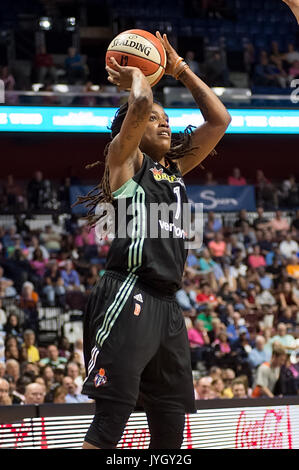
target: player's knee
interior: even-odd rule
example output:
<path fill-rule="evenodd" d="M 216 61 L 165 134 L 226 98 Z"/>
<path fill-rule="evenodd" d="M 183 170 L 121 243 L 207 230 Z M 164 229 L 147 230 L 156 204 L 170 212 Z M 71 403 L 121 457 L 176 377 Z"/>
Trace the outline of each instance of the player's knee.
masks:
<path fill-rule="evenodd" d="M 114 403 L 107 400 L 96 403 L 96 410 L 95 415 L 85 437 L 86 442 L 96 447 L 103 449 L 112 449 L 116 447 L 123 434 L 125 426 L 128 420 L 133 407 L 123 404 Z"/>

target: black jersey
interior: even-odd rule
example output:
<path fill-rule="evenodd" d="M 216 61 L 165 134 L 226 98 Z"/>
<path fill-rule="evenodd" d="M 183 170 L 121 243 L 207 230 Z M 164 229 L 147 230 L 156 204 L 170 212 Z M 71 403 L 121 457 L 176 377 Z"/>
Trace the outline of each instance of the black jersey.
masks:
<path fill-rule="evenodd" d="M 106 266 L 107 270 L 119 272 L 127 275 L 129 284 L 138 281 L 153 288 L 166 295 L 172 295 L 181 287 L 181 280 L 187 255 L 186 241 L 188 237 L 183 210 L 188 200 L 182 176 L 175 163 L 171 161 L 167 168 L 144 154 L 142 166 L 138 172 L 120 188 L 113 193 L 115 213 L 115 236 L 108 254 Z M 126 226 L 127 233 L 123 233 Z"/>

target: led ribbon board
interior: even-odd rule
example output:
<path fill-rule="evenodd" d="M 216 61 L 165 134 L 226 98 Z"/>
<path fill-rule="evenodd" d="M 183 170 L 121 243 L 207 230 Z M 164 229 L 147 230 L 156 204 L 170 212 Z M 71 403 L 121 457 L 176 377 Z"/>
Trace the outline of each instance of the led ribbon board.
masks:
<path fill-rule="evenodd" d="M 104 107 L 65 107 L 19 106 L 0 106 L 0 132 L 47 132 L 90 133 L 109 133 L 110 126 L 117 108 Z M 277 109 L 227 109 L 233 118 L 226 132 L 230 134 L 299 134 L 299 110 Z M 170 119 L 170 126 L 173 133 L 182 132 L 189 125 L 200 126 L 203 122 L 203 118 L 200 112 L 192 108 L 164 108 Z"/>

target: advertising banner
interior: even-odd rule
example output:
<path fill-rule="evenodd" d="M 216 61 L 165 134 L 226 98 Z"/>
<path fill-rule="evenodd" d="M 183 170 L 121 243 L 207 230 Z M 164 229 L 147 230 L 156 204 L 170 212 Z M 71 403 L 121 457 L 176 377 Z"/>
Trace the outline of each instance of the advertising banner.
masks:
<path fill-rule="evenodd" d="M 226 211 L 231 212 L 236 212 L 245 209 L 249 211 L 256 211 L 255 193 L 254 186 L 249 185 L 243 186 L 235 186 L 223 185 L 211 186 L 189 185 L 187 187 L 187 192 L 190 202 L 195 203 L 202 203 L 204 211 L 209 211 L 222 212 Z"/>
<path fill-rule="evenodd" d="M 299 405 L 276 405 L 272 406 L 253 406 L 234 408 L 219 408 L 198 410 L 196 414 L 186 415 L 184 438 L 182 449 L 299 449 Z M 27 418 L 16 424 L 0 424 L 0 449 L 8 448 L 27 449 L 81 448 L 87 430 L 92 420 L 93 415 L 84 415 L 80 416 L 70 416 Z M 117 448 L 147 449 L 149 444 L 150 436 L 145 413 L 136 412 L 131 415 Z"/>

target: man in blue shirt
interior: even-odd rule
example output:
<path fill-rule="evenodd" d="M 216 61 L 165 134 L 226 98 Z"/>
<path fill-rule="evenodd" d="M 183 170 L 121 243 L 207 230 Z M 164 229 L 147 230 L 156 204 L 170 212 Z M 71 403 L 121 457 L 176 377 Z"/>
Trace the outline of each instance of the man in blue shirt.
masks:
<path fill-rule="evenodd" d="M 258 336 L 257 335 L 256 340 L 255 348 L 252 349 L 249 354 L 248 358 L 250 365 L 253 369 L 255 369 L 263 363 L 265 362 L 269 362 L 271 359 L 271 351 L 267 349 L 264 348 L 265 344 L 265 340 L 263 336 Z"/>
<path fill-rule="evenodd" d="M 65 269 L 61 270 L 61 276 L 64 282 L 64 285 L 67 290 L 75 289 L 79 289 L 80 287 L 80 281 L 79 276 L 76 270 L 73 269 L 73 265 L 72 261 L 68 260 L 65 264 Z"/>

